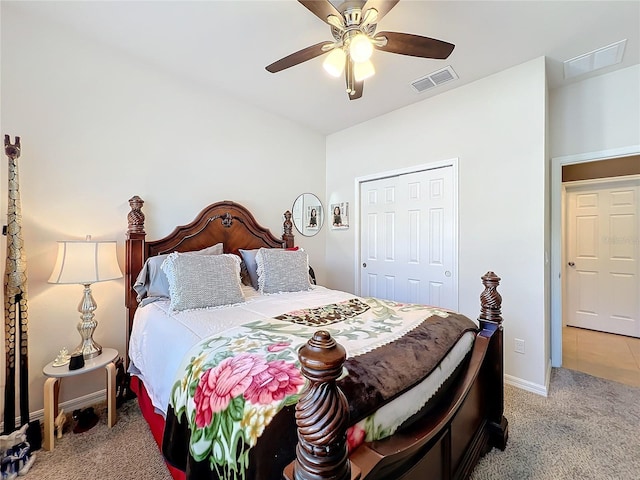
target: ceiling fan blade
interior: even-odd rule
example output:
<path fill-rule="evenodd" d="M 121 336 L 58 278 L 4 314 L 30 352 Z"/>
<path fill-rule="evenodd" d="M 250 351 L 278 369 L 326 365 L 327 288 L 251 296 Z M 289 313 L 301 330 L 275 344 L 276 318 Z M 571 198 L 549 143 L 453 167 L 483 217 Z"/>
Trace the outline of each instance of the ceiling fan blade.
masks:
<path fill-rule="evenodd" d="M 451 53 L 455 47 L 455 45 L 436 39 L 410 34 L 394 32 L 381 32 L 376 34 L 375 38 L 385 37 L 387 41 L 386 45 L 379 46 L 374 44 L 377 49 L 388 52 L 411 56 L 439 59 L 446 59 Z"/>
<path fill-rule="evenodd" d="M 380 21 L 400 0 L 368 0 L 362 8 L 363 13 L 372 8 L 378 11 L 376 19 L 376 23 Z"/>
<path fill-rule="evenodd" d="M 289 55 L 265 67 L 268 72 L 275 73 L 314 58 L 323 54 L 327 51 L 323 49 L 324 46 L 333 44 L 333 42 L 320 42 L 320 43 L 313 45 Z"/>
<path fill-rule="evenodd" d="M 328 24 L 327 19 L 330 15 L 334 15 L 342 19 L 341 13 L 327 0 L 298 0 L 299 2 L 324 22 Z"/>

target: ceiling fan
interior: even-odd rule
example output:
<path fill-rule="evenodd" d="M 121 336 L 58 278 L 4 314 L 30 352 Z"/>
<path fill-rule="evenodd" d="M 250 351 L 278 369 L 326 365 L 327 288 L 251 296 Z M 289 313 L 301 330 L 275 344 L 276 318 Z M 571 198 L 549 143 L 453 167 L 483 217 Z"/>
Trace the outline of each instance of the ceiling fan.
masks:
<path fill-rule="evenodd" d="M 378 23 L 400 0 L 345 1 L 337 8 L 328 0 L 297 0 L 305 7 L 330 26 L 334 41 L 325 41 L 308 47 L 287 56 L 267 66 L 266 70 L 272 73 L 278 72 L 329 52 L 323 64 L 326 71 L 337 77 L 345 73 L 346 88 L 350 101 L 362 97 L 364 80 L 376 72 L 370 59 L 373 49 L 399 54 L 427 58 L 446 59 L 456 46 L 440 40 L 412 34 L 393 32 L 375 32 Z"/>

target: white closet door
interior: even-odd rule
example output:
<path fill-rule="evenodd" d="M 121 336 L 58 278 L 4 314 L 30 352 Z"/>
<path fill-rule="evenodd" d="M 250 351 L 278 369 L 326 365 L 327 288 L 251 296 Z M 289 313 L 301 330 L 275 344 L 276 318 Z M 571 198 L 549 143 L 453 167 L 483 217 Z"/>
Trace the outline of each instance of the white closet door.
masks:
<path fill-rule="evenodd" d="M 364 182 L 361 185 L 360 214 L 361 224 L 361 295 L 378 297 L 396 301 L 426 304 L 457 310 L 457 280 L 454 268 L 454 253 L 458 247 L 454 232 L 454 212 L 453 167 L 449 166 Z"/>

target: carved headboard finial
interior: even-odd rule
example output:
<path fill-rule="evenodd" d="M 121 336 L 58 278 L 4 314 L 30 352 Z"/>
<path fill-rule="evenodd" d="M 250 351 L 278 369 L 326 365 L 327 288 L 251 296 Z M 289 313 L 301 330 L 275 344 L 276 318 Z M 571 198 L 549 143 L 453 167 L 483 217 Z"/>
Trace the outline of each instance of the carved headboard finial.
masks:
<path fill-rule="evenodd" d="M 137 195 L 129 199 L 129 203 L 131 210 L 127 216 L 128 224 L 128 228 L 127 233 L 145 233 L 144 228 L 145 216 L 141 209 L 144 203 L 144 201 Z"/>
<path fill-rule="evenodd" d="M 479 320 L 500 324 L 502 323 L 503 319 L 501 315 L 501 308 L 502 298 L 499 292 L 497 291 L 501 278 L 497 276 L 494 272 L 490 271 L 481 277 L 485 289 L 480 296 L 481 304 L 481 311 Z"/>
<path fill-rule="evenodd" d="M 222 214 L 221 220 L 222 226 L 226 228 L 230 228 L 232 226 L 233 222 L 233 216 L 228 212 L 223 215 Z"/>

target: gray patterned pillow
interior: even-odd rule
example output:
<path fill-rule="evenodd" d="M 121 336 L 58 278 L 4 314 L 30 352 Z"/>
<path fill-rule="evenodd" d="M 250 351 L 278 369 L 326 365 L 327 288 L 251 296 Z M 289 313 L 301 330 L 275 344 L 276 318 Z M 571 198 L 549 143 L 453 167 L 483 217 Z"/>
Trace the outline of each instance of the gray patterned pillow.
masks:
<path fill-rule="evenodd" d="M 256 255 L 259 292 L 264 293 L 293 292 L 306 290 L 310 289 L 308 260 L 308 256 L 303 250 L 291 251 L 283 249 L 271 249 L 261 248 Z"/>
<path fill-rule="evenodd" d="M 170 308 L 175 311 L 212 307 L 243 302 L 244 298 L 240 282 L 240 258 L 233 254 L 211 255 L 199 255 L 176 253 L 171 253 L 162 264 L 162 269 L 168 278 L 170 297 Z"/>
<path fill-rule="evenodd" d="M 146 260 L 132 288 L 137 294 L 137 300 L 141 307 L 156 300 L 170 297 L 168 280 L 161 267 L 168 254 L 161 254 L 156 256 L 150 257 Z M 210 247 L 205 248 L 201 250 L 185 252 L 189 254 L 210 255 L 216 255 L 223 254 L 223 243 L 218 243 Z"/>

